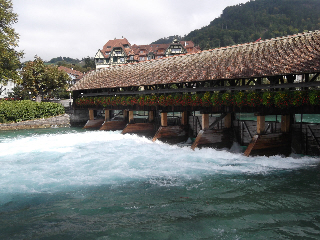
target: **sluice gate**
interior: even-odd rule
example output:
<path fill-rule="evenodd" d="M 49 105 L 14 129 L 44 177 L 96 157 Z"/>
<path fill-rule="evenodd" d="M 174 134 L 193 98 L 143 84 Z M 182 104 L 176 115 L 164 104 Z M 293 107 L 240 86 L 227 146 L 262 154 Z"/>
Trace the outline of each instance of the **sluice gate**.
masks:
<path fill-rule="evenodd" d="M 219 149 L 230 149 L 235 142 L 244 149 L 243 154 L 247 156 L 264 155 L 268 156 L 275 155 L 282 155 L 287 156 L 291 154 L 316 155 L 320 155 L 320 124 L 302 122 L 299 118 L 295 121 L 290 115 L 274 116 L 274 121 L 266 120 L 264 116 L 256 116 L 257 120 L 243 120 L 238 117 L 239 114 L 230 113 L 214 114 L 190 112 L 172 113 L 168 112 L 146 111 L 145 118 L 141 118 L 141 115 L 135 116 L 135 111 L 124 111 L 122 116 L 117 115 L 117 120 L 111 118 L 110 114 L 113 110 L 104 110 L 105 117 L 89 119 L 84 128 L 93 128 L 108 131 L 113 131 L 120 130 L 122 134 L 135 134 L 149 138 L 155 141 L 157 140 L 172 144 L 177 144 L 192 140 L 191 149 L 207 147 Z M 90 109 L 89 116 L 98 116 L 94 112 L 98 110 Z"/>
<path fill-rule="evenodd" d="M 280 154 L 287 155 L 291 153 L 313 155 L 320 155 L 320 128 L 318 124 L 311 124 L 295 119 L 295 114 L 320 114 L 320 31 L 314 31 L 273 39 L 204 51 L 193 54 L 178 55 L 166 58 L 112 67 L 91 72 L 72 87 L 75 111 L 90 111 L 86 128 L 99 126 L 100 130 L 120 130 L 124 133 L 132 133 L 146 135 L 155 140 L 174 142 L 193 140 L 192 149 L 204 147 L 228 148 L 235 142 L 246 148 L 245 155 L 267 155 Z M 240 118 L 235 115 L 245 113 L 255 114 L 254 120 Z M 122 110 L 122 118 L 113 119 L 110 112 Z M 148 111 L 142 123 L 135 111 Z M 268 116 L 278 116 L 276 120 L 270 121 Z M 100 117 L 95 112 L 102 111 L 104 116 Z"/>

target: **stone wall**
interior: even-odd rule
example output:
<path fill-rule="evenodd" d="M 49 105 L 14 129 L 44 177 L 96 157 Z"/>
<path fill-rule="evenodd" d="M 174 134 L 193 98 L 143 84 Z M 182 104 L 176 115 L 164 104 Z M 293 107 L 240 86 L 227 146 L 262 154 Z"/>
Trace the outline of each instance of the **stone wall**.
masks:
<path fill-rule="evenodd" d="M 89 113 L 88 109 L 73 109 L 67 112 L 69 114 L 70 118 L 70 122 L 71 126 L 80 127 L 84 127 L 86 123 L 89 119 Z"/>
<path fill-rule="evenodd" d="M 0 130 L 11 130 L 28 129 L 41 128 L 62 127 L 69 127 L 70 125 L 70 117 L 67 113 L 63 115 L 57 116 L 49 118 L 32 120 L 15 123 L 1 123 L 0 126 Z"/>

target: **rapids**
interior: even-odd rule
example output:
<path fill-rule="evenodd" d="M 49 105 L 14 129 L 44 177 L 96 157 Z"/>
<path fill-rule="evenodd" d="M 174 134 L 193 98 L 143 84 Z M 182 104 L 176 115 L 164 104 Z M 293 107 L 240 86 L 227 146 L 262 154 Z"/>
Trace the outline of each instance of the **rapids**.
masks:
<path fill-rule="evenodd" d="M 245 239 L 316 239 L 320 234 L 320 190 L 319 158 L 304 156 L 292 156 L 287 158 L 279 156 L 269 157 L 244 157 L 240 152 L 241 147 L 234 145 L 231 152 L 226 150 L 204 149 L 192 151 L 189 147 L 180 147 L 163 143 L 134 135 L 122 135 L 118 132 L 90 131 L 71 128 L 14 131 L 2 132 L 0 138 L 0 239 L 7 239 Z"/>

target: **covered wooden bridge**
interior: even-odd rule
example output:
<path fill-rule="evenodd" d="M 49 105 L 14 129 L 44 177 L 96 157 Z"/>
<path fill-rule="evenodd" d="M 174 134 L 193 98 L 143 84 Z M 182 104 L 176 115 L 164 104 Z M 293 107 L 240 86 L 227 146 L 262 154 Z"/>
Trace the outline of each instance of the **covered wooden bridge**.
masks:
<path fill-rule="evenodd" d="M 245 154 L 287 154 L 291 152 L 294 142 L 292 135 L 299 127 L 299 137 L 309 142 L 309 150 L 318 154 L 320 148 L 318 134 L 320 127 L 316 126 L 306 126 L 295 122 L 295 114 L 316 114 L 320 113 L 319 75 L 320 71 L 320 31 L 315 31 L 285 37 L 209 50 L 193 54 L 188 54 L 143 62 L 112 67 L 89 73 L 72 87 L 75 109 L 89 111 L 89 120 L 86 127 L 98 127 L 103 130 L 123 130 L 123 133 L 138 133 L 152 135 L 156 139 L 171 141 L 180 141 L 194 135 L 196 137 L 192 147 L 200 146 L 229 147 L 235 140 L 244 145 L 249 145 Z M 235 118 L 236 113 L 254 113 L 258 118 L 249 126 Z M 140 123 L 135 119 L 134 111 L 148 111 L 148 122 Z M 113 110 L 122 110 L 125 119 L 121 121 L 112 121 L 112 114 Z M 267 123 L 264 117 L 268 115 L 281 115 L 281 122 Z M 168 124 L 168 115 L 179 112 L 179 123 Z M 95 119 L 97 111 L 104 111 L 104 119 Z M 308 147 L 296 147 L 301 153 L 308 154 Z M 194 111 L 200 111 L 200 118 L 195 118 Z M 159 115 L 159 122 L 158 126 L 156 120 Z M 308 134 L 304 129 L 311 129 Z"/>

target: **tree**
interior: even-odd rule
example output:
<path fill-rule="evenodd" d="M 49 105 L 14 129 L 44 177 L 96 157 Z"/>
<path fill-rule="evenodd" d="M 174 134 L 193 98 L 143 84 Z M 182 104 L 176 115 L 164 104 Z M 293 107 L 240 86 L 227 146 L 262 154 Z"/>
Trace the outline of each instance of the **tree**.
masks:
<path fill-rule="evenodd" d="M 14 87 L 10 93 L 8 93 L 8 97 L 11 98 L 13 98 L 17 100 L 30 100 L 30 96 L 28 91 L 23 88 L 22 86 L 18 85 Z"/>
<path fill-rule="evenodd" d="M 20 59 L 23 55 L 22 51 L 20 53 L 13 49 L 18 46 L 18 42 L 19 36 L 12 27 L 12 23 L 13 24 L 17 22 L 17 14 L 13 13 L 13 10 L 11 0 L 0 0 L 0 83 L 6 83 L 10 80 L 15 80 L 19 79 L 19 75 L 16 70 L 21 67 Z"/>
<path fill-rule="evenodd" d="M 71 80 L 66 72 L 58 70 L 58 66 L 53 65 L 45 66 L 43 61 L 39 57 L 35 57 L 34 61 L 27 62 L 25 66 L 22 70 L 22 77 L 21 84 L 24 88 L 26 90 L 30 92 L 36 96 L 36 101 L 41 103 L 41 100 L 45 94 L 49 94 L 58 89 L 59 88 L 67 88 L 67 82 Z"/>
<path fill-rule="evenodd" d="M 205 49 L 219 47 L 243 43 L 253 42 L 260 38 L 267 39 L 295 34 L 306 30 L 311 31 L 318 30 L 320 26 L 320 7 L 319 0 L 251 0 L 244 4 L 239 4 L 235 6 L 230 6 L 224 9 L 220 17 L 215 19 L 207 26 L 190 32 L 183 40 L 192 40 L 196 45 L 200 45 L 201 49 Z"/>
<path fill-rule="evenodd" d="M 88 57 L 84 59 L 85 65 L 83 67 L 89 70 L 94 69 L 95 69 L 96 65 L 95 67 L 95 62 L 93 58 L 90 58 L 88 55 Z"/>

